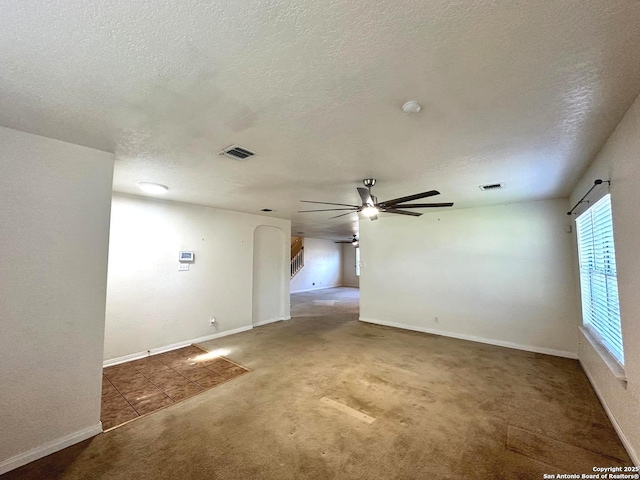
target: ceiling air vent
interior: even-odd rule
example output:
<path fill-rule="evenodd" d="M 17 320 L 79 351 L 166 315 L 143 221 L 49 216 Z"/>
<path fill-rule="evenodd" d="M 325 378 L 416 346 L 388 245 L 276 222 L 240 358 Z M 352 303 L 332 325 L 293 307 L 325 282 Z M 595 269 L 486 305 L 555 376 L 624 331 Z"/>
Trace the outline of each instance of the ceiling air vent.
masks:
<path fill-rule="evenodd" d="M 504 183 L 496 183 L 492 184 L 488 184 L 479 186 L 479 188 L 483 191 L 495 190 L 504 188 Z"/>
<path fill-rule="evenodd" d="M 244 160 L 255 155 L 255 153 L 243 147 L 236 145 L 232 145 L 217 153 L 219 154 L 235 160 Z"/>

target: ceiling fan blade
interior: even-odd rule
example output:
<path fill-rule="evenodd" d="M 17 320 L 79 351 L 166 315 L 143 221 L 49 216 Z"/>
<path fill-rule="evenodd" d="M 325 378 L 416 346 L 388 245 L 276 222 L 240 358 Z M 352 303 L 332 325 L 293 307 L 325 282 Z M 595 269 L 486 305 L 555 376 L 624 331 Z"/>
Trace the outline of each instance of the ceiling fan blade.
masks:
<path fill-rule="evenodd" d="M 342 208 L 322 209 L 312 210 L 298 211 L 298 213 L 318 212 L 335 211 L 343 211 L 348 210 L 352 212 L 356 212 L 358 207 L 353 207 L 355 208 Z"/>
<path fill-rule="evenodd" d="M 353 242 L 351 241 L 334 241 L 334 243 L 341 244 L 350 244 Z"/>
<path fill-rule="evenodd" d="M 441 193 L 435 190 L 425 192 L 412 195 L 389 200 L 379 203 L 382 205 L 386 205 L 388 206 L 420 199 L 432 196 L 438 195 Z"/>
<path fill-rule="evenodd" d="M 328 218 L 331 219 L 338 218 L 343 216 L 348 215 L 352 213 L 357 213 L 357 210 L 352 210 L 354 211 L 349 212 L 339 215 L 332 217 Z"/>
<path fill-rule="evenodd" d="M 423 214 L 421 213 L 401 210 L 391 209 L 386 209 L 385 212 L 388 213 L 399 214 L 403 215 L 416 216 L 420 216 Z"/>
<path fill-rule="evenodd" d="M 325 202 L 311 201 L 307 201 L 301 200 L 301 202 L 306 203 L 323 204 L 328 205 L 332 205 L 345 206 L 359 208 L 359 206 L 355 205 L 345 204 L 339 203 Z"/>
<path fill-rule="evenodd" d="M 453 203 L 426 203 L 424 204 L 396 204 L 392 205 L 392 208 L 425 208 L 446 207 L 450 207 L 454 205 Z"/>
<path fill-rule="evenodd" d="M 374 202 L 372 198 L 368 189 L 366 188 L 358 187 L 357 189 L 360 196 L 364 205 L 368 205 L 373 206 Z"/>

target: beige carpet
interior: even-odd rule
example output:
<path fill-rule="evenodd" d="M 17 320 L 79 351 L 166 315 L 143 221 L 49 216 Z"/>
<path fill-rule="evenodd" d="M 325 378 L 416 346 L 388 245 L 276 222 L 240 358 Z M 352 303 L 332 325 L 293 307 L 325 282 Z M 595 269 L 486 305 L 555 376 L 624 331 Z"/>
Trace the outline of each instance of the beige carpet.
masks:
<path fill-rule="evenodd" d="M 203 344 L 209 350 L 225 349 L 227 358 L 250 368 L 253 372 L 126 425 L 7 474 L 2 480 L 17 479 L 359 479 L 542 479 L 544 473 L 590 473 L 595 461 L 614 465 L 631 463 L 577 361 L 360 323 L 357 319 L 357 290 L 333 289 L 293 296 L 292 321 L 277 323 Z"/>

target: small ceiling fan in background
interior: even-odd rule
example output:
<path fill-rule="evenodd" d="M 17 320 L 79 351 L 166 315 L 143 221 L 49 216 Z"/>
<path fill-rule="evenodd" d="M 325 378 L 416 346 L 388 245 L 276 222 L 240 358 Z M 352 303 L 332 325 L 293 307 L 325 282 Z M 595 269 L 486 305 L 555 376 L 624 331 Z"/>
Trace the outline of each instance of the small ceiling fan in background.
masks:
<path fill-rule="evenodd" d="M 336 241 L 333 243 L 346 244 L 350 244 L 356 247 L 359 245 L 359 241 L 356 234 L 354 234 L 352 239 L 350 240 Z"/>
<path fill-rule="evenodd" d="M 362 181 L 366 188 L 358 187 L 357 189 L 362 201 L 362 206 L 338 203 L 300 200 L 300 202 L 327 205 L 332 205 L 347 208 L 335 208 L 311 210 L 299 211 L 298 213 L 335 211 L 347 211 L 347 212 L 330 218 L 336 218 L 354 213 L 361 212 L 372 220 L 378 220 L 378 213 L 382 212 L 412 216 L 420 216 L 423 214 L 418 212 L 408 211 L 405 209 L 425 208 L 451 207 L 454 203 L 405 203 L 441 194 L 434 190 L 380 202 L 371 193 L 371 188 L 376 184 L 376 179 L 366 179 Z"/>

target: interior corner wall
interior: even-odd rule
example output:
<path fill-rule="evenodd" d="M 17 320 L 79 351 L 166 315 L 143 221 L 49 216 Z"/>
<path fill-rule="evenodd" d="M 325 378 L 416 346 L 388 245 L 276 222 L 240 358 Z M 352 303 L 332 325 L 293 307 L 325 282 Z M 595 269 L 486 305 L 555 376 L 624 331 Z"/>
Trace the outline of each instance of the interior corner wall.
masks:
<path fill-rule="evenodd" d="M 101 432 L 100 420 L 102 359 L 113 160 L 112 154 L 0 127 L 0 244 L 3 250 L 0 259 L 0 433 L 0 474 Z"/>
<path fill-rule="evenodd" d="M 342 262 L 341 255 L 342 253 L 341 244 L 337 244 L 332 240 L 304 237 L 304 266 L 290 282 L 291 293 L 301 292 L 326 288 L 340 286 L 342 281 Z"/>
<path fill-rule="evenodd" d="M 577 312 L 571 235 L 566 232 L 568 203 L 567 198 L 497 206 L 426 213 L 419 219 L 385 215 L 376 222 L 360 222 L 361 273 L 360 278 L 360 316 L 366 321 L 528 350 L 576 358 L 577 346 Z"/>
<path fill-rule="evenodd" d="M 351 287 L 359 287 L 359 277 L 356 273 L 356 249 L 350 244 L 342 244 L 342 286 Z"/>
<path fill-rule="evenodd" d="M 114 194 L 112 208 L 104 360 L 143 355 L 147 352 L 187 341 L 252 328 L 254 232 L 262 224 L 282 230 L 282 277 L 285 284 L 281 290 L 284 317 L 289 317 L 289 264 L 286 253 L 289 249 L 290 221 L 269 217 L 235 212 L 188 204 L 120 194 Z M 187 271 L 178 271 L 178 255 L 180 251 L 194 251 L 195 259 Z M 216 317 L 215 327 L 210 326 L 210 317 Z"/>
<path fill-rule="evenodd" d="M 640 261 L 638 247 L 640 243 L 640 188 L 640 97 L 638 97 L 594 161 L 578 183 L 571 195 L 571 205 L 575 204 L 591 187 L 595 179 L 610 180 L 610 185 L 619 296 L 627 386 L 617 380 L 587 339 L 580 332 L 579 358 L 593 385 L 608 411 L 636 465 L 640 463 L 640 348 Z M 577 258 L 577 246 L 572 254 Z M 576 280 L 580 276 L 576 267 Z"/>

